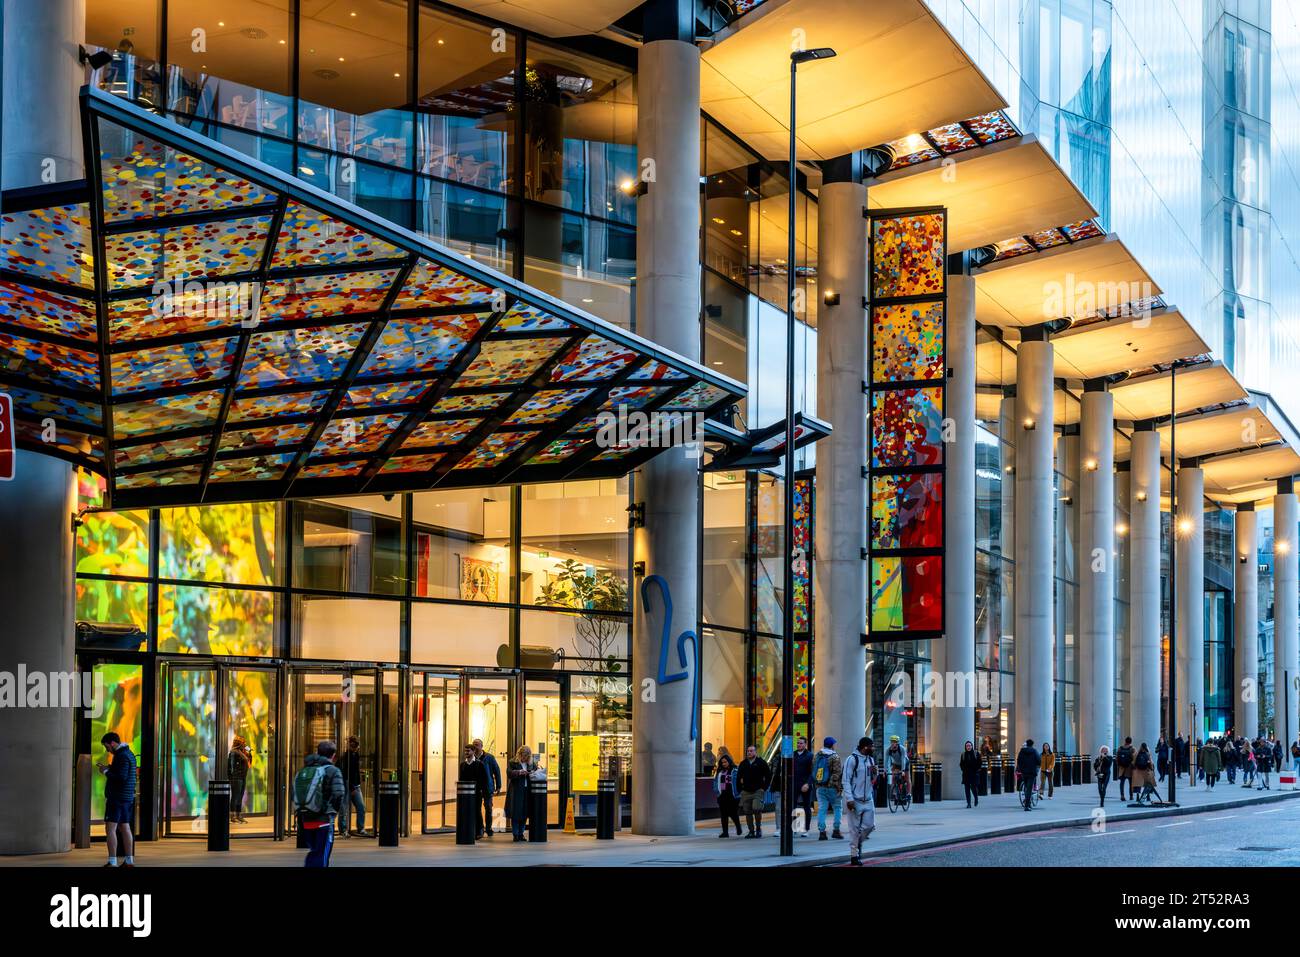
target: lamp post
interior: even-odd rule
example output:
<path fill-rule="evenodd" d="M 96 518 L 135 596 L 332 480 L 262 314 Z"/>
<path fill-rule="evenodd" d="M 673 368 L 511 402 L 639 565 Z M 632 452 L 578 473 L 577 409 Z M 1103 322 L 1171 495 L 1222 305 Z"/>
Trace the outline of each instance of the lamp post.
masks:
<path fill-rule="evenodd" d="M 793 508 L 794 454 L 795 435 L 794 422 L 794 362 L 796 297 L 795 236 L 796 212 L 796 92 L 797 68 L 800 63 L 837 56 L 831 47 L 793 51 L 790 56 L 790 107 L 789 126 L 787 288 L 785 455 L 783 509 L 784 561 L 783 576 L 782 721 L 780 758 L 782 773 L 781 784 L 782 802 L 781 813 L 785 820 L 780 828 L 780 856 L 793 856 L 792 810 L 795 798 L 793 771 L 793 700 L 794 696 L 793 599 L 793 563 L 794 557 Z"/>
<path fill-rule="evenodd" d="M 1170 368 L 1170 413 L 1170 444 L 1171 450 L 1169 567 L 1170 602 L 1169 607 L 1169 685 L 1166 740 L 1172 742 L 1177 740 L 1167 738 L 1170 729 L 1176 732 L 1177 712 L 1176 698 L 1177 686 L 1177 648 L 1176 625 L 1177 582 L 1176 555 L 1178 528 L 1177 504 L 1176 379 L 1178 363 L 1175 359 Z M 1181 757 L 1175 752 L 1172 772 L 1169 776 L 1167 804 L 1176 805 L 1177 773 Z M 1188 753 L 1190 759 L 1191 747 L 1189 742 Z"/>

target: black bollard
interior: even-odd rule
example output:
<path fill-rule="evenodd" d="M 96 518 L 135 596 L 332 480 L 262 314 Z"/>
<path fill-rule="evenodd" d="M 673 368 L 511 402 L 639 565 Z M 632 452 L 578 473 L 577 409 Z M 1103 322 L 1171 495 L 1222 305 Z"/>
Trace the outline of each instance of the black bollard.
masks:
<path fill-rule="evenodd" d="M 1081 756 L 1082 766 L 1081 764 L 1082 777 L 1081 779 L 1083 784 L 1092 784 L 1092 767 L 1091 762 L 1087 756 Z"/>
<path fill-rule="evenodd" d="M 990 790 L 992 794 L 997 795 L 1002 794 L 1002 786 L 1004 778 L 1001 756 L 994 755 L 989 757 L 989 776 Z"/>
<path fill-rule="evenodd" d="M 529 782 L 529 825 L 528 836 L 530 842 L 546 842 L 548 829 L 547 784 L 546 780 L 536 781 Z"/>
<path fill-rule="evenodd" d="M 399 832 L 400 804 L 399 783 L 395 781 L 381 781 L 378 786 L 378 821 L 376 829 L 379 847 L 399 847 Z"/>
<path fill-rule="evenodd" d="M 916 805 L 925 803 L 926 775 L 925 765 L 917 761 L 912 768 L 912 800 Z"/>
<path fill-rule="evenodd" d="M 614 816 L 617 803 L 616 781 L 601 779 L 597 781 L 597 811 L 596 838 L 600 840 L 614 840 Z"/>
<path fill-rule="evenodd" d="M 877 775 L 874 790 L 874 806 L 877 808 L 883 808 L 887 807 L 887 797 L 888 775 L 881 770 Z"/>
<path fill-rule="evenodd" d="M 207 833 L 208 851 L 230 851 L 230 810 L 231 788 L 229 781 L 210 780 L 208 787 L 208 829 Z"/>
<path fill-rule="evenodd" d="M 1004 760 L 1004 780 L 1003 784 L 1005 793 L 1016 793 L 1017 790 L 1015 773 L 1016 771 L 1014 760 L 1008 755 Z"/>
<path fill-rule="evenodd" d="M 1063 772 L 1063 764 L 1068 758 L 1068 756 L 1058 754 L 1057 758 L 1054 764 L 1051 776 L 1052 788 L 1058 788 L 1062 786 Z"/>
<path fill-rule="evenodd" d="M 989 758 L 986 757 L 981 760 L 978 773 L 978 796 L 987 796 L 989 793 Z"/>
<path fill-rule="evenodd" d="M 932 766 L 930 792 L 929 796 L 931 801 L 938 801 L 942 800 L 942 772 L 943 770 L 941 762 L 935 762 Z"/>
<path fill-rule="evenodd" d="M 476 817 L 479 798 L 475 782 L 469 781 L 457 782 L 456 823 L 456 844 L 461 845 L 474 845 L 476 841 Z"/>

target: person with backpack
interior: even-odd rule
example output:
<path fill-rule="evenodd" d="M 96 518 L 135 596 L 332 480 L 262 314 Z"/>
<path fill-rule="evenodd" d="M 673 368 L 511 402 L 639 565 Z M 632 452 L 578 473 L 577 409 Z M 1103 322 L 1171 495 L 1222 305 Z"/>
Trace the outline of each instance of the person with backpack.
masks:
<path fill-rule="evenodd" d="M 1023 805 L 1026 812 L 1030 811 L 1033 806 L 1033 795 L 1036 781 L 1041 763 L 1041 759 L 1032 739 L 1028 739 L 1018 753 L 1016 761 L 1016 770 L 1019 777 L 1019 784 L 1023 791 Z"/>
<path fill-rule="evenodd" d="M 812 781 L 815 788 L 818 806 L 818 814 L 819 840 L 828 840 L 826 830 L 828 809 L 833 810 L 833 839 L 841 839 L 841 813 L 840 794 L 842 786 L 842 766 L 840 757 L 834 750 L 835 738 L 827 735 L 824 739 L 824 746 L 817 754 L 813 761 Z"/>
<path fill-rule="evenodd" d="M 1270 776 L 1272 761 L 1272 749 L 1266 739 L 1261 738 L 1255 742 L 1255 750 L 1257 770 L 1262 782 L 1256 789 L 1261 790 L 1270 790 Z"/>
<path fill-rule="evenodd" d="M 722 754 L 717 759 L 717 771 L 714 777 L 713 787 L 718 803 L 722 827 L 720 838 L 730 838 L 729 823 L 734 821 L 736 834 L 740 837 L 741 829 L 739 814 L 740 791 L 736 776 L 736 768 L 729 754 Z"/>
<path fill-rule="evenodd" d="M 1222 770 L 1222 753 L 1215 741 L 1211 741 L 1202 746 L 1199 757 L 1199 763 L 1204 771 L 1207 788 L 1214 788 Z"/>
<path fill-rule="evenodd" d="M 1111 776 L 1113 767 L 1113 759 L 1110 754 L 1108 746 L 1102 745 L 1099 750 L 1098 756 L 1093 761 L 1094 778 L 1099 792 L 1099 807 L 1104 807 L 1104 803 L 1109 780 Z"/>
<path fill-rule="evenodd" d="M 974 748 L 972 741 L 966 740 L 959 763 L 959 767 L 967 808 L 971 808 L 973 798 L 974 806 L 978 806 L 979 789 L 978 785 L 979 773 L 982 763 L 980 754 Z"/>
<path fill-rule="evenodd" d="M 1129 796 L 1132 800 L 1132 774 L 1135 751 L 1132 745 L 1132 737 L 1126 737 L 1122 746 L 1117 749 L 1115 756 L 1116 776 L 1119 792 L 1119 798 L 1121 802 L 1125 800 L 1124 793 L 1125 783 L 1129 783 Z"/>
<path fill-rule="evenodd" d="M 107 852 L 107 867 L 117 867 L 119 842 L 123 855 L 121 866 L 134 868 L 134 841 L 131 828 L 137 784 L 137 761 L 129 746 L 124 743 L 116 732 L 108 732 L 102 736 L 101 743 L 111 758 L 110 764 L 100 767 L 105 776 L 105 812 L 104 817 Z"/>
<path fill-rule="evenodd" d="M 847 815 L 850 866 L 860 866 L 861 846 L 875 828 L 874 791 L 877 768 L 871 752 L 872 740 L 864 736 L 859 740 L 856 751 L 844 761 L 842 776 L 844 801 Z"/>
<path fill-rule="evenodd" d="M 745 814 L 747 827 L 746 838 L 761 838 L 762 815 L 772 775 L 769 765 L 758 753 L 755 745 L 749 745 L 746 749 L 746 759 L 740 763 L 737 776 L 741 794 L 741 807 Z"/>
<path fill-rule="evenodd" d="M 335 764 L 337 753 L 336 743 L 330 739 L 318 742 L 315 754 L 308 757 L 294 778 L 293 789 L 295 809 L 309 849 L 305 859 L 305 867 L 328 867 L 334 841 L 334 822 L 348 799 L 343 775 Z"/>
<path fill-rule="evenodd" d="M 1158 776 L 1158 780 L 1162 782 L 1169 772 L 1169 764 L 1170 746 L 1163 732 L 1159 736 L 1156 747 L 1156 764 Z"/>
<path fill-rule="evenodd" d="M 1130 781 L 1130 799 L 1147 797 L 1156 790 L 1154 763 L 1146 742 L 1143 742 L 1133 759 L 1132 772 L 1132 777 Z M 1134 796 L 1134 790 L 1140 783 L 1141 789 L 1138 795 Z"/>

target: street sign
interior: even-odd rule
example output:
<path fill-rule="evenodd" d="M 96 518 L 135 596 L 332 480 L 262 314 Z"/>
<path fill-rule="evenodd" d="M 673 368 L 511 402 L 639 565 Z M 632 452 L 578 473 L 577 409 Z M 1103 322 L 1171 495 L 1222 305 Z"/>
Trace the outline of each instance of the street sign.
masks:
<path fill-rule="evenodd" d="M 11 397 L 5 393 L 0 393 L 0 481 L 10 481 L 14 479 L 15 461 L 15 439 L 13 425 L 12 402 Z"/>

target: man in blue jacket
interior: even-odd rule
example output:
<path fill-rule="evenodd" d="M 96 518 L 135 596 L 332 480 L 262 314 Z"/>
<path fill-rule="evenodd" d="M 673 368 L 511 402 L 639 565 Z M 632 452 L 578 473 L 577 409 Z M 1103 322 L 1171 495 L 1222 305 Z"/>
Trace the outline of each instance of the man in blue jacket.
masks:
<path fill-rule="evenodd" d="M 502 777 L 498 761 L 494 755 L 485 750 L 481 739 L 476 739 L 471 743 L 477 759 L 484 764 L 488 779 L 488 786 L 481 796 L 485 825 L 486 836 L 491 837 L 493 833 L 493 795 L 502 792 Z"/>
<path fill-rule="evenodd" d="M 137 758 L 116 732 L 109 732 L 101 737 L 101 743 L 111 758 L 110 764 L 101 767 L 105 777 L 105 823 L 108 860 L 106 866 L 119 867 L 118 856 L 119 839 L 123 855 L 122 866 L 134 868 L 132 822 L 137 779 Z"/>

